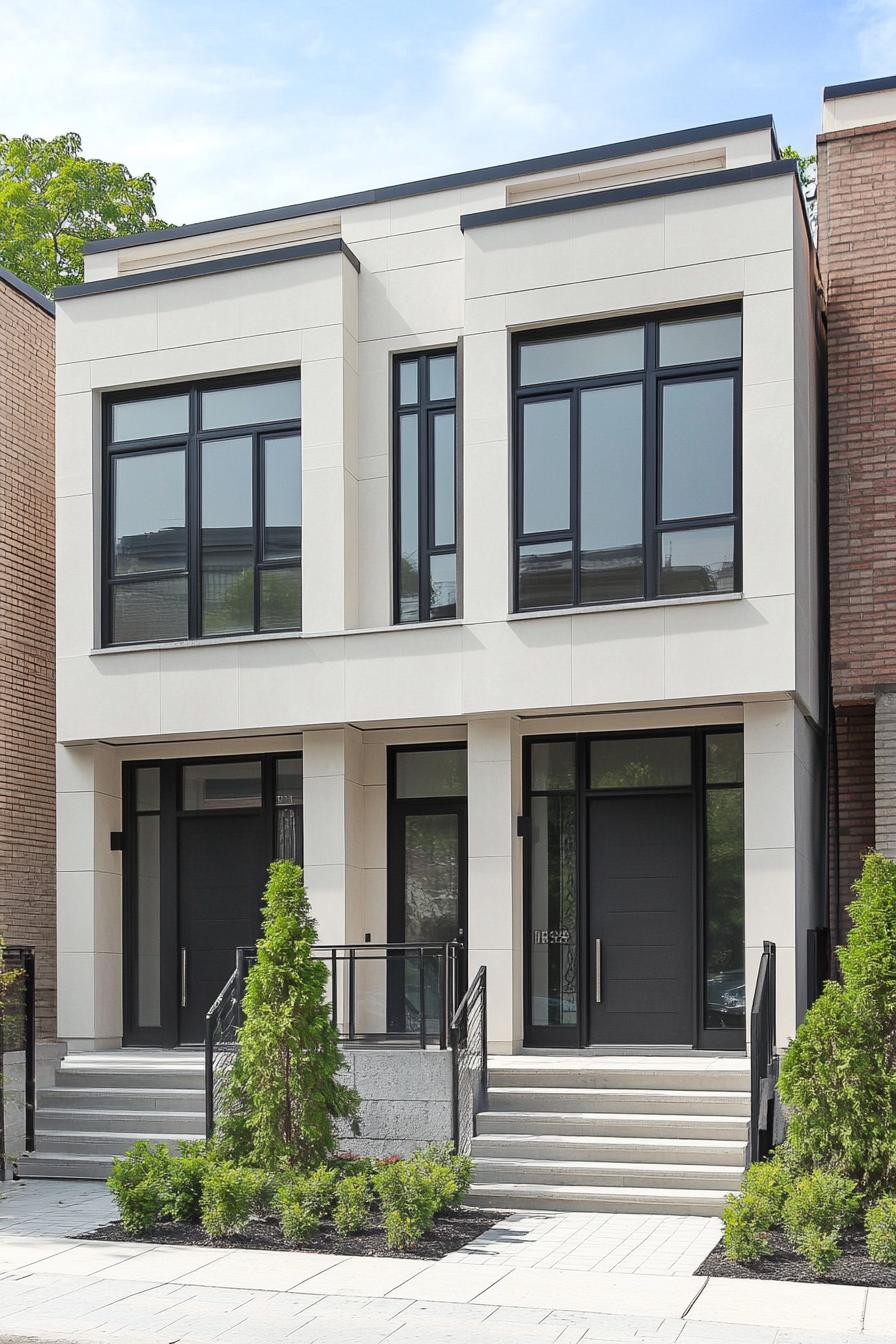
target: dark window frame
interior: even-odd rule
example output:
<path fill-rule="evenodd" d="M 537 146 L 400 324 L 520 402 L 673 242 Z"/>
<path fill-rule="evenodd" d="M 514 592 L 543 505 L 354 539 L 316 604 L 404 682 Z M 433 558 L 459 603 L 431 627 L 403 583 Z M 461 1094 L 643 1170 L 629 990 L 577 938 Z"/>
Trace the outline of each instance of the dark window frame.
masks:
<path fill-rule="evenodd" d="M 511 581 L 513 613 L 605 607 L 706 596 L 705 592 L 663 594 L 659 589 L 660 549 L 664 534 L 729 526 L 734 528 L 734 568 L 731 593 L 742 590 L 742 344 L 740 357 L 677 365 L 659 365 L 659 326 L 663 324 L 742 313 L 742 304 L 734 302 L 652 312 L 619 319 L 546 327 L 515 333 L 512 342 L 512 520 Z M 593 602 L 582 600 L 580 489 L 581 446 L 580 437 L 582 391 L 633 384 L 642 385 L 642 541 L 644 589 L 641 597 L 625 597 Z M 734 388 L 732 460 L 732 511 L 724 514 L 689 516 L 667 521 L 662 518 L 662 387 L 667 384 L 709 379 L 732 377 Z M 570 400 L 570 528 L 529 534 L 523 530 L 523 408 L 526 403 L 564 399 Z M 645 347 L 643 369 L 577 379 L 522 385 L 520 375 L 522 345 L 644 327 Z M 536 544 L 569 542 L 572 556 L 572 594 L 569 603 L 551 603 L 544 606 L 520 606 L 520 547 Z"/>
<path fill-rule="evenodd" d="M 392 574 L 393 587 L 392 620 L 397 627 L 459 618 L 461 605 L 460 562 L 460 400 L 461 353 L 459 344 L 455 346 L 395 352 L 392 357 L 392 413 L 391 436 L 392 490 Z M 401 454 L 400 431 L 401 418 L 410 414 L 417 416 L 417 505 L 418 595 L 417 614 L 414 619 L 401 619 Z M 435 495 L 434 484 L 435 420 L 446 412 L 454 416 L 454 544 L 435 545 Z M 453 616 L 433 615 L 429 597 L 431 559 L 441 555 L 455 555 L 456 602 Z M 453 398 L 434 399 L 429 396 L 429 361 L 447 355 L 454 356 L 455 386 Z M 417 369 L 417 401 L 402 405 L 400 395 L 400 373 L 402 365 L 415 364 Z"/>
<path fill-rule="evenodd" d="M 102 407 L 102 505 L 101 646 L 118 648 L 132 645 L 181 643 L 188 641 L 240 638 L 252 635 L 301 631 L 301 611 L 298 625 L 260 629 L 261 573 L 297 568 L 301 593 L 302 552 L 300 515 L 300 541 L 297 559 L 265 559 L 264 474 L 264 440 L 298 434 L 301 445 L 302 423 L 301 406 L 297 419 L 262 422 L 203 430 L 201 426 L 201 395 L 206 392 L 262 385 L 295 379 L 302 383 L 298 365 L 251 374 L 144 387 L 119 393 L 105 392 Z M 202 588 L 201 451 L 203 442 L 249 437 L 252 442 L 253 622 L 251 631 L 202 634 Z M 185 466 L 185 568 L 144 571 L 136 574 L 116 575 L 114 568 L 114 464 L 117 459 L 167 451 L 183 451 Z M 187 634 L 115 642 L 112 637 L 112 598 L 115 587 L 163 579 L 187 579 Z M 187 433 L 115 442 L 112 437 L 113 405 L 175 395 L 189 396 L 189 423 Z"/>

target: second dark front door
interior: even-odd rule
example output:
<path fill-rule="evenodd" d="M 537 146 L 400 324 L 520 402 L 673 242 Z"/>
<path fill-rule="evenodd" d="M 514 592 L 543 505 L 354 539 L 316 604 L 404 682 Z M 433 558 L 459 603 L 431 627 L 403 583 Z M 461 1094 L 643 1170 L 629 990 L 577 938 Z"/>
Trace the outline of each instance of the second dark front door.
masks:
<path fill-rule="evenodd" d="M 692 795 L 679 793 L 597 797 L 590 800 L 588 829 L 590 926 L 589 961 L 590 1039 L 593 1044 L 633 1045 L 692 1044 L 694 1037 L 694 944 L 696 923 L 694 893 L 694 824 Z"/>
<path fill-rule="evenodd" d="M 182 817 L 179 822 L 178 860 L 179 924 L 178 1038 L 181 1044 L 194 1044 L 204 1040 L 206 1014 L 234 968 L 236 947 L 254 945 L 260 933 L 261 894 L 264 888 L 269 847 L 264 813 L 253 815 L 201 815 Z"/>

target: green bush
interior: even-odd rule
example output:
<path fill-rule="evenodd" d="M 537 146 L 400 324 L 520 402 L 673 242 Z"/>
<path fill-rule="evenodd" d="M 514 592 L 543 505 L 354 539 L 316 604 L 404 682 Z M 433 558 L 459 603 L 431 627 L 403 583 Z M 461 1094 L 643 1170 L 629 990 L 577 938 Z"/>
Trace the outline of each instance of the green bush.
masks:
<path fill-rule="evenodd" d="M 338 1188 L 333 1218 L 336 1229 L 343 1237 L 359 1233 L 367 1226 L 372 1198 L 372 1191 L 369 1178 L 363 1174 L 345 1176 L 341 1181 Z"/>
<path fill-rule="evenodd" d="M 318 1229 L 322 1214 L 321 1209 L 326 1197 L 324 1193 L 327 1186 L 319 1182 L 315 1183 L 314 1174 L 310 1176 L 294 1175 L 279 1188 L 274 1199 L 274 1205 L 277 1211 L 284 1240 L 289 1244 L 296 1244 L 309 1240 Z"/>
<path fill-rule="evenodd" d="M 801 1234 L 798 1249 L 819 1276 L 823 1276 L 841 1256 L 838 1234 L 833 1231 L 824 1231 L 817 1227 L 809 1225 Z"/>
<path fill-rule="evenodd" d="M 762 1206 L 754 1196 L 730 1194 L 726 1196 L 722 1217 L 724 1253 L 729 1260 L 740 1263 L 751 1263 L 769 1254 L 768 1229 Z"/>
<path fill-rule="evenodd" d="M 170 1160 L 162 1202 L 162 1215 L 176 1223 L 198 1223 L 201 1213 L 203 1184 L 210 1162 L 205 1156 L 197 1154 L 183 1154 Z"/>
<path fill-rule="evenodd" d="M 439 1197 L 438 1212 L 460 1203 L 470 1186 L 473 1172 L 472 1160 L 469 1156 L 456 1154 L 451 1143 L 433 1143 L 418 1149 L 410 1160 L 411 1164 L 429 1176 Z"/>
<path fill-rule="evenodd" d="M 230 1235 L 241 1230 L 248 1222 L 252 1209 L 253 1199 L 257 1197 L 259 1181 L 256 1173 L 227 1161 L 220 1161 L 209 1165 L 203 1182 L 201 1208 L 201 1223 L 207 1234 L 214 1238 Z"/>
<path fill-rule="evenodd" d="M 788 1141 L 797 1163 L 806 1172 L 819 1168 L 841 1171 L 868 1193 L 882 1192 L 896 1184 L 896 1062 L 889 1044 L 896 1034 L 896 864 L 873 852 L 865 858 L 862 875 L 855 887 L 857 897 L 849 907 L 852 924 L 845 946 L 838 949 L 843 984 L 828 983 L 806 1015 L 781 1062 L 779 1093 L 789 1109 Z"/>
<path fill-rule="evenodd" d="M 869 1256 L 879 1262 L 892 1265 L 896 1263 L 896 1195 L 890 1194 L 883 1196 L 868 1209 L 865 1220 L 866 1240 Z"/>
<path fill-rule="evenodd" d="M 172 1159 L 166 1147 L 141 1140 L 133 1145 L 126 1155 L 113 1160 L 112 1170 L 107 1183 L 115 1199 L 123 1226 L 130 1235 L 141 1235 L 152 1229 L 161 1218 L 168 1181 L 168 1172 Z"/>
<path fill-rule="evenodd" d="M 839 1238 L 844 1229 L 855 1221 L 862 1203 L 854 1182 L 841 1174 L 820 1169 L 796 1178 L 783 1205 L 783 1222 L 789 1239 L 795 1250 L 806 1258 L 818 1274 L 824 1274 L 840 1255 Z"/>
<path fill-rule="evenodd" d="M 410 1160 L 383 1166 L 374 1179 L 374 1186 L 383 1210 L 387 1247 L 396 1250 L 404 1249 L 418 1242 L 430 1227 L 439 1209 L 442 1196 L 433 1177 Z"/>
<path fill-rule="evenodd" d="M 326 998 L 327 964 L 312 955 L 317 934 L 299 867 L 285 860 L 272 863 L 263 899 L 263 930 L 256 961 L 249 972 L 244 1000 L 239 1054 L 231 1073 L 218 1133 L 225 1156 L 272 1170 L 284 1164 L 306 1172 L 327 1159 L 335 1148 L 334 1121 L 347 1119 L 357 1133 L 358 1093 L 336 1080 L 345 1063 Z"/>

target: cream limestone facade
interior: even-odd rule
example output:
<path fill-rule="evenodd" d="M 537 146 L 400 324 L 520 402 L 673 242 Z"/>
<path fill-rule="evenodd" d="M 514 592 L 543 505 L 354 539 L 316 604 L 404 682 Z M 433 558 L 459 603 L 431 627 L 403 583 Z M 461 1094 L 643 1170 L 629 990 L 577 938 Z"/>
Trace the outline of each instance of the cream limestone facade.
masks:
<path fill-rule="evenodd" d="M 304 867 L 322 942 L 384 941 L 387 935 L 387 747 L 401 744 L 467 743 L 468 965 L 488 967 L 490 1039 L 495 1052 L 516 1052 L 525 1037 L 524 930 L 523 741 L 539 735 L 741 724 L 744 744 L 744 888 L 747 1003 L 765 939 L 778 944 L 778 1040 L 789 1038 L 807 1000 L 806 930 L 823 922 L 820 854 L 816 271 L 796 177 L 779 169 L 770 120 L 706 129 L 683 143 L 644 142 L 420 188 L 199 227 L 90 253 L 83 288 L 57 298 L 59 1035 L 74 1047 L 103 1049 L 121 1043 L 123 1030 L 122 857 L 110 838 L 122 829 L 122 765 L 133 761 L 301 751 L 304 765 Z M 742 584 L 737 592 L 515 615 L 512 602 L 511 345 L 514 332 L 730 301 L 742 304 Z M 302 632 L 107 648 L 101 646 L 102 400 L 105 393 L 299 366 L 302 386 Z M 392 624 L 392 360 L 402 352 L 458 347 L 459 618 L 398 628 Z M 303 245 L 339 239 L 344 247 L 295 255 Z"/>

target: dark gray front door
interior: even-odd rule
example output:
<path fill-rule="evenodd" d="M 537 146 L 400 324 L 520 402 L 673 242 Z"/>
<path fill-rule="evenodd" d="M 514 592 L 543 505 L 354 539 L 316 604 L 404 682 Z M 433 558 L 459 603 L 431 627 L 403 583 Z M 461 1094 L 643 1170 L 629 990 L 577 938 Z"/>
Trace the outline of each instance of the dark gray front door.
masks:
<path fill-rule="evenodd" d="M 692 794 L 600 796 L 590 800 L 588 824 L 590 924 L 589 964 L 590 1038 L 593 1044 L 643 1045 L 694 1044 L 694 944 L 696 923 L 694 889 L 694 823 Z"/>
<path fill-rule="evenodd" d="M 179 993 L 178 1038 L 181 1044 L 193 1044 L 204 1040 L 206 1014 L 234 968 L 236 947 L 254 945 L 260 933 L 260 911 L 269 851 L 264 813 L 254 815 L 181 817 L 179 824 Z"/>

